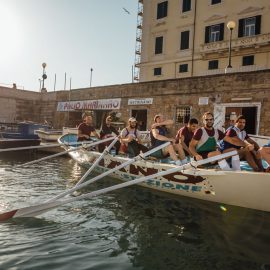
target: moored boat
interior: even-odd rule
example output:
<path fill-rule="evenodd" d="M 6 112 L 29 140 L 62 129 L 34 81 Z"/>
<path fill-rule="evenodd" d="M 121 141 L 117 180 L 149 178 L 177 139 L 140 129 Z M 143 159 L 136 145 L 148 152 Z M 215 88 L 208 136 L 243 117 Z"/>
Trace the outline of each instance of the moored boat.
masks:
<path fill-rule="evenodd" d="M 1 138 L 0 141 L 0 149 L 14 148 L 23 147 L 36 146 L 40 144 L 40 140 L 38 139 L 15 139 Z"/>
<path fill-rule="evenodd" d="M 265 211 L 270 211 L 270 197 L 268 193 L 270 189 L 270 174 L 266 173 L 260 173 L 248 171 L 223 171 L 213 168 L 191 168 L 148 180 L 140 184 L 141 186 L 162 192 L 174 194 L 178 196 L 185 196 L 223 204 L 233 205 L 248 208 Z M 147 176 L 176 167 L 176 165 L 168 164 L 151 160 L 145 160 L 141 159 L 136 161 L 124 168 L 111 174 L 111 176 L 122 181 L 129 181 L 143 176 Z M 101 154 L 101 153 L 80 148 L 76 151 L 68 152 L 70 156 L 81 165 L 89 167 Z M 126 156 L 114 156 L 107 153 L 95 168 L 97 172 L 101 173 L 109 170 L 129 160 Z M 76 142 L 77 136 L 71 135 L 65 135 L 58 139 L 62 143 L 68 141 Z M 64 146 L 67 150 L 68 146 Z"/>
<path fill-rule="evenodd" d="M 38 129 L 36 132 L 36 133 L 43 143 L 44 142 L 57 142 L 58 138 L 62 135 L 62 130 L 45 130 L 42 128 L 43 129 Z"/>
<path fill-rule="evenodd" d="M 5 123 L 1 125 L 1 130 L 0 135 L 2 138 L 17 139 L 35 139 L 39 140 L 39 138 L 36 132 L 38 129 L 42 128 L 45 130 L 49 129 L 47 125 L 38 124 L 30 122 L 23 122 L 19 123 Z"/>

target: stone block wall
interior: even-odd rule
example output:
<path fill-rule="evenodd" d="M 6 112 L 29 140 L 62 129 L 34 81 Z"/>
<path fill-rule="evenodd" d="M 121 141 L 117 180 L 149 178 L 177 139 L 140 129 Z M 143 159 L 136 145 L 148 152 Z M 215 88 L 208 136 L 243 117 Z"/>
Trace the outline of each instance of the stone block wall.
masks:
<path fill-rule="evenodd" d="M 202 114 L 206 111 L 213 111 L 216 104 L 238 104 L 242 102 L 253 104 L 258 102 L 261 107 L 260 115 L 259 134 L 264 135 L 270 135 L 270 70 L 254 72 L 229 74 L 168 80 L 139 83 L 115 85 L 80 89 L 76 89 L 69 91 L 62 91 L 41 93 L 0 87 L 0 113 L 1 119 L 5 118 L 11 120 L 20 118 L 38 122 L 43 122 L 45 119 L 53 124 L 54 127 L 59 128 L 66 126 L 72 115 L 65 112 L 56 112 L 58 102 L 68 101 L 91 100 L 117 98 L 121 98 L 121 120 L 126 121 L 131 115 L 131 109 L 147 109 L 147 127 L 150 128 L 154 115 L 158 113 L 163 113 L 168 118 L 175 119 L 176 106 L 191 106 L 192 110 L 192 117 L 197 117 L 200 121 Z M 128 106 L 128 99 L 133 98 L 153 98 L 153 104 L 144 105 Z M 209 101 L 207 105 L 199 105 L 199 97 L 208 97 Z M 71 113 L 80 120 L 81 112 L 77 112 L 77 114 Z M 173 132 L 181 126 L 176 125 Z M 234 99 L 239 99 L 244 101 L 238 101 Z"/>

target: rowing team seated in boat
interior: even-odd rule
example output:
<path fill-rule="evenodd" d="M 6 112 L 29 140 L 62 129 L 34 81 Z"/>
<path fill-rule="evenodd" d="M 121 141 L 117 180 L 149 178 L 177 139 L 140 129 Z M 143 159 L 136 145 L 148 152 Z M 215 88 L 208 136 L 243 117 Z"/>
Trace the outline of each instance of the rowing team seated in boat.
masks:
<path fill-rule="evenodd" d="M 151 127 L 150 135 L 151 139 L 151 148 L 154 148 L 169 141 L 171 144 L 153 153 L 151 156 L 157 159 L 171 158 L 174 164 L 178 165 L 185 164 L 193 157 L 196 161 L 219 155 L 234 150 L 238 150 L 238 155 L 231 157 L 231 166 L 225 159 L 218 161 L 219 166 L 223 170 L 241 170 L 240 165 L 240 160 L 246 160 L 250 167 L 257 172 L 270 171 L 269 167 L 265 169 L 262 164 L 262 158 L 270 165 L 270 146 L 265 146 L 261 147 L 253 140 L 248 136 L 245 130 L 246 120 L 242 114 L 236 119 L 235 124 L 231 126 L 224 132 L 213 127 L 214 123 L 214 115 L 210 112 L 205 112 L 202 118 L 203 122 L 203 127 L 198 127 L 198 120 L 194 118 L 190 119 L 186 126 L 182 127 L 177 133 L 175 138 L 169 136 L 167 126 L 173 125 L 173 120 L 166 120 L 162 114 L 159 114 L 154 117 L 154 122 Z M 128 121 L 128 126 L 123 129 L 120 134 L 111 124 L 112 120 L 111 116 L 107 117 L 105 122 L 102 127 L 99 135 L 93 126 L 93 120 L 91 115 L 84 115 L 84 122 L 79 125 L 78 130 L 78 141 L 88 140 L 92 134 L 99 139 L 103 139 L 114 134 L 120 137 L 120 142 L 117 142 L 114 147 L 116 155 L 120 152 L 125 153 L 130 157 L 137 156 L 141 151 L 145 152 L 149 150 L 141 141 L 141 133 L 137 128 L 137 120 L 132 116 Z M 104 151 L 106 144 L 100 144 L 99 149 L 100 153 Z"/>

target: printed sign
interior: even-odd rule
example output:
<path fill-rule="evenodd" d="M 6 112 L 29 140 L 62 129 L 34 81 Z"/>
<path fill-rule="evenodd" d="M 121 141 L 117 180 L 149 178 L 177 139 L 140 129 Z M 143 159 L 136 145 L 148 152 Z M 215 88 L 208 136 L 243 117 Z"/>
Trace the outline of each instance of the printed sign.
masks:
<path fill-rule="evenodd" d="M 209 98 L 207 97 L 201 97 L 200 96 L 198 105 L 208 105 Z"/>
<path fill-rule="evenodd" d="M 72 101 L 58 102 L 57 109 L 58 112 L 81 110 L 113 110 L 120 109 L 121 98 L 118 99 L 108 99 L 92 100 L 76 101 Z"/>
<path fill-rule="evenodd" d="M 148 105 L 153 103 L 153 98 L 143 98 L 141 99 L 129 99 L 128 101 L 128 105 Z"/>

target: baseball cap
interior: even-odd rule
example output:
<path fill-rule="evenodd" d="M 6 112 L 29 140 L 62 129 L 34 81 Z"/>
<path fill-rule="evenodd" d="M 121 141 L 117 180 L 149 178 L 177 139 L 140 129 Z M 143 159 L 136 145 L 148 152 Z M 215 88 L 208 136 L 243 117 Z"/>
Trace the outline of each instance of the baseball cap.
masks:
<path fill-rule="evenodd" d="M 131 122 L 137 122 L 136 118 L 132 117 L 131 118 L 130 117 L 128 121 Z"/>

